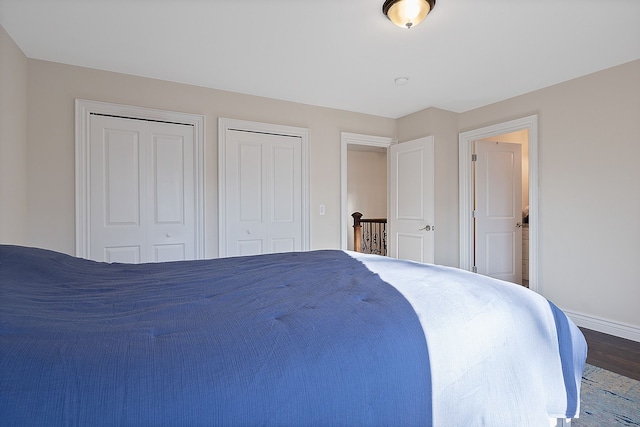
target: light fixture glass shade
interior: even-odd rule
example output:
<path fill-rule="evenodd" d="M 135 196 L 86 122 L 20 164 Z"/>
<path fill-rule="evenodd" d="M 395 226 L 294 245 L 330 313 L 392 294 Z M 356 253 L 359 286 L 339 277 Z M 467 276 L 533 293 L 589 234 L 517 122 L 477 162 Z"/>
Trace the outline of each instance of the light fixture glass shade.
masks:
<path fill-rule="evenodd" d="M 403 28 L 410 28 L 419 24 L 424 20 L 435 4 L 435 0 L 386 0 L 383 6 L 383 13 L 396 25 Z"/>

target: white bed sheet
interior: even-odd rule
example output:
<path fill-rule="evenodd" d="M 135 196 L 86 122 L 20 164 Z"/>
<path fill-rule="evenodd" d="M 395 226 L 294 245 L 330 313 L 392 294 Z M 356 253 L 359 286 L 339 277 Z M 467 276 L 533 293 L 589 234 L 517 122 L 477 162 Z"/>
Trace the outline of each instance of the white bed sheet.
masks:
<path fill-rule="evenodd" d="M 565 328 L 563 358 L 560 349 L 558 331 L 551 306 L 547 300 L 538 294 L 521 286 L 453 268 L 398 260 L 375 255 L 347 252 L 400 291 L 415 309 L 425 333 L 431 366 L 433 397 L 433 426 L 536 426 L 556 425 L 559 418 L 567 426 L 565 419 L 578 417 L 580 400 L 571 397 L 571 389 L 579 395 L 581 374 L 586 356 L 586 342 L 577 327 L 565 316 L 560 319 Z"/>

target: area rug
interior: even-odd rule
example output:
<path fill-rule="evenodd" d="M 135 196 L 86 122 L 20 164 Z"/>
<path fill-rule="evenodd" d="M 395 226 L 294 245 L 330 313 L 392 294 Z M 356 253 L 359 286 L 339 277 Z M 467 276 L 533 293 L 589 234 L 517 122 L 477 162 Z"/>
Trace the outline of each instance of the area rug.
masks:
<path fill-rule="evenodd" d="M 581 406 L 580 417 L 571 421 L 571 427 L 597 427 L 640 426 L 640 381 L 635 380 L 592 365 L 587 364 L 583 373 L 581 393 Z"/>

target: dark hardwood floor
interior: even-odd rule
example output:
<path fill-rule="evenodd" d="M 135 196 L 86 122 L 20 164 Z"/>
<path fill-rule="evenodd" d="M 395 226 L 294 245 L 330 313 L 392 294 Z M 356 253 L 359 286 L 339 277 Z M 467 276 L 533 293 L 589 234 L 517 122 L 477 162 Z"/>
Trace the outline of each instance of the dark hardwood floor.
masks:
<path fill-rule="evenodd" d="M 640 342 L 625 339 L 583 328 L 580 328 L 587 342 L 588 346 L 587 363 L 625 376 L 636 380 L 640 380 Z"/>

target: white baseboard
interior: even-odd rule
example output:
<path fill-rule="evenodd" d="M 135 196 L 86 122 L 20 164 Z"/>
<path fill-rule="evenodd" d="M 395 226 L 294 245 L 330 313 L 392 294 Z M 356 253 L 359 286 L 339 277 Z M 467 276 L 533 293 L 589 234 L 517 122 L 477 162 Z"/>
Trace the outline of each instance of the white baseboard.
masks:
<path fill-rule="evenodd" d="M 640 342 L 640 327 L 634 326 L 592 316 L 562 309 L 577 326 L 623 338 L 635 341 Z"/>

